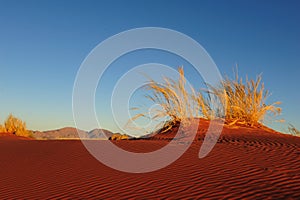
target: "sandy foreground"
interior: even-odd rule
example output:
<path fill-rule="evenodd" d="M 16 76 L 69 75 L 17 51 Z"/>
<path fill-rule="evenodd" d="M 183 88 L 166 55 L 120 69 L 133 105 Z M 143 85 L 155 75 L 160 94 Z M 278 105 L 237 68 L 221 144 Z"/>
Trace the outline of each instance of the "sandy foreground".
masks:
<path fill-rule="evenodd" d="M 208 156 L 202 159 L 198 159 L 198 154 L 203 138 L 204 129 L 199 129 L 197 138 L 185 154 L 174 163 L 160 170 L 148 173 L 134 174 L 117 171 L 106 166 L 91 156 L 80 141 L 44 141 L 30 140 L 9 136 L 0 136 L 0 199 L 136 199 L 200 199 L 204 198 L 211 199 L 239 199 L 243 198 L 250 199 L 300 199 L 300 138 L 257 129 L 249 129 L 243 128 L 231 130 L 225 128 L 218 142 Z M 161 139 L 149 140 L 115 141 L 114 143 L 124 149 L 136 152 L 149 152 L 167 144 L 168 140 Z M 111 141 L 98 141 L 103 143 Z"/>

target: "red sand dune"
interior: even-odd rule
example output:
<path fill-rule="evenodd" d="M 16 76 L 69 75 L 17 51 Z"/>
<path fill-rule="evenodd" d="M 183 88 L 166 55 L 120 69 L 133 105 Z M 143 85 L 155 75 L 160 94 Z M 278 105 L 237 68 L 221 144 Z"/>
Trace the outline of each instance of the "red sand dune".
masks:
<path fill-rule="evenodd" d="M 61 199 L 161 199 L 165 198 L 174 199 L 200 199 L 204 198 L 211 199 L 267 199 L 300 199 L 300 138 L 260 129 L 241 128 L 237 129 L 224 128 L 222 134 L 213 150 L 203 159 L 198 159 L 198 154 L 207 126 L 205 121 L 198 129 L 197 138 L 185 154 L 175 162 L 167 167 L 157 171 L 143 174 L 133 174 L 116 171 L 99 162 L 89 154 L 80 141 L 42 141 L 11 139 L 0 138 L 0 175 L 1 179 L 0 186 L 0 199 L 42 199 L 46 198 Z M 119 147 L 137 152 L 148 152 L 167 144 L 168 140 L 161 140 L 164 138 L 173 137 L 171 132 L 164 135 L 158 135 L 150 140 L 144 140 L 114 141 Z M 111 141 L 98 141 L 102 143 Z"/>

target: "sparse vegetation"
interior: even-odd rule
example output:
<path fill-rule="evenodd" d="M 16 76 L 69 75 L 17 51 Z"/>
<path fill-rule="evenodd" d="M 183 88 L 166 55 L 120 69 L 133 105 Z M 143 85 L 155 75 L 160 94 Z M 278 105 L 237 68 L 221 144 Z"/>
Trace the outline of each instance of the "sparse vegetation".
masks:
<path fill-rule="evenodd" d="M 158 120 L 163 119 L 168 116 L 169 120 L 165 123 L 164 132 L 168 130 L 173 126 L 178 123 L 182 123 L 186 125 L 190 123 L 190 118 L 194 117 L 197 111 L 193 100 L 191 99 L 186 87 L 186 81 L 183 68 L 179 68 L 179 79 L 175 80 L 168 78 L 164 77 L 164 84 L 158 83 L 151 79 L 145 88 L 145 89 L 151 92 L 151 94 L 145 96 L 153 102 L 160 105 L 162 109 L 156 109 L 154 114 L 151 120 Z M 145 117 L 145 113 L 140 113 L 136 115 L 130 120 L 135 120 L 141 117 Z M 194 90 L 191 86 L 192 93 L 194 93 Z"/>
<path fill-rule="evenodd" d="M 2 132 L 14 134 L 18 136 L 31 137 L 32 137 L 32 135 L 31 131 L 27 130 L 26 127 L 26 123 L 16 117 L 11 114 L 7 117 L 7 118 L 5 122 L 4 121 L 4 125 L 0 125 L 0 132 Z"/>
<path fill-rule="evenodd" d="M 129 139 L 129 136 L 127 135 L 123 135 L 119 133 L 115 133 L 108 139 L 111 140 L 125 140 Z"/>
<path fill-rule="evenodd" d="M 300 136 L 300 131 L 297 129 L 291 124 L 289 124 L 288 129 L 289 133 L 296 136 Z"/>
<path fill-rule="evenodd" d="M 2 133 L 6 132 L 6 130 L 4 126 L 0 124 L 0 133 Z"/>
<path fill-rule="evenodd" d="M 264 83 L 262 83 L 262 76 L 260 75 L 254 80 L 246 78 L 245 84 L 237 73 L 235 79 L 231 79 L 227 77 L 217 86 L 208 85 L 208 90 L 201 90 L 196 92 L 192 86 L 186 87 L 186 81 L 183 68 L 178 69 L 180 77 L 177 81 L 169 78 L 164 78 L 164 83 L 161 84 L 151 80 L 146 89 L 152 92 L 146 97 L 155 103 L 160 105 L 163 109 L 157 111 L 156 115 L 152 116 L 152 120 L 168 117 L 170 120 L 163 127 L 164 132 L 172 128 L 175 124 L 182 123 L 185 125 L 189 124 L 191 118 L 202 117 L 211 120 L 216 118 L 224 120 L 227 125 L 232 126 L 240 126 L 259 127 L 269 113 L 273 116 L 281 114 L 281 108 L 277 106 L 281 102 L 276 102 L 272 104 L 267 104 L 266 101 L 269 95 L 269 91 L 265 90 Z M 135 120 L 141 117 L 145 117 L 145 113 L 139 113 L 130 120 Z M 216 102 L 211 102 L 211 97 L 214 97 L 220 105 L 216 107 Z M 192 92 L 188 93 L 188 88 Z M 224 112 L 221 111 L 224 107 Z"/>
<path fill-rule="evenodd" d="M 236 73 L 236 79 L 231 79 L 226 77 L 220 85 L 216 87 L 214 86 L 210 86 L 210 92 L 214 95 L 216 95 L 225 109 L 225 116 L 217 116 L 225 118 L 225 123 L 232 125 L 243 125 L 253 127 L 258 127 L 264 120 L 267 114 L 271 114 L 275 116 L 281 114 L 281 108 L 276 106 L 282 102 L 276 102 L 272 104 L 267 104 L 266 101 L 269 96 L 269 91 L 265 90 L 264 83 L 262 83 L 262 76 L 260 75 L 254 80 L 246 78 L 245 84 L 240 77 Z"/>

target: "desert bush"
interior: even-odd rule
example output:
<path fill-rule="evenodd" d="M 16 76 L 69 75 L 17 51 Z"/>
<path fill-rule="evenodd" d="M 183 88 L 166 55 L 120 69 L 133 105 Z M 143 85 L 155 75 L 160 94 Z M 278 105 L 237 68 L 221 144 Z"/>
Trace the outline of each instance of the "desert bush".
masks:
<path fill-rule="evenodd" d="M 253 127 L 254 126 L 259 126 L 264 120 L 268 114 L 272 114 L 274 116 L 281 114 L 281 108 L 276 106 L 282 102 L 276 102 L 272 104 L 267 104 L 266 101 L 270 94 L 268 90 L 265 90 L 264 84 L 262 81 L 262 75 L 257 76 L 256 80 L 246 78 L 245 84 L 239 77 L 237 73 L 235 79 L 231 79 L 226 77 L 219 86 L 210 86 L 210 92 L 214 95 L 216 95 L 225 108 L 225 115 L 218 117 L 223 117 L 228 125 L 244 125 Z"/>
<path fill-rule="evenodd" d="M 120 134 L 121 133 L 115 133 L 108 139 L 111 140 L 125 140 L 129 139 L 129 136 Z"/>
<path fill-rule="evenodd" d="M 296 136 L 300 136 L 300 131 L 297 129 L 291 124 L 289 124 L 288 129 L 289 133 Z"/>
<path fill-rule="evenodd" d="M 145 96 L 154 103 L 160 105 L 162 109 L 155 110 L 155 114 L 152 116 L 151 120 L 155 120 L 159 121 L 163 119 L 168 118 L 167 122 L 164 125 L 164 132 L 168 130 L 173 126 L 178 123 L 183 123 L 184 125 L 188 125 L 190 121 L 189 119 L 194 117 L 197 112 L 195 101 L 191 98 L 191 94 L 187 90 L 188 88 L 192 91 L 190 92 L 194 94 L 194 90 L 191 85 L 187 88 L 186 84 L 186 80 L 184 75 L 184 71 L 182 67 L 178 68 L 179 76 L 179 80 L 172 80 L 174 79 L 164 77 L 164 83 L 158 83 L 151 79 L 145 87 L 146 90 L 150 91 L 150 94 Z M 136 120 L 141 117 L 145 117 L 145 113 L 139 113 L 130 120 Z"/>
<path fill-rule="evenodd" d="M 270 94 L 268 90 L 265 89 L 261 74 L 255 80 L 246 78 L 245 84 L 236 72 L 235 80 L 227 77 L 217 86 L 208 85 L 208 90 L 201 90 L 196 92 L 192 86 L 187 87 L 183 68 L 178 69 L 180 75 L 178 80 L 171 79 L 165 77 L 163 85 L 152 80 L 145 88 L 152 93 L 145 96 L 155 103 L 160 105 L 163 109 L 159 110 L 156 110 L 156 114 L 152 118 L 152 120 L 168 117 L 169 119 L 163 128 L 164 132 L 168 130 L 178 123 L 183 123 L 183 125 L 188 125 L 192 119 L 190 118 L 201 117 L 211 120 L 216 119 L 223 119 L 227 125 L 231 126 L 240 125 L 255 127 L 259 127 L 264 121 L 268 115 L 275 116 L 281 114 L 281 108 L 277 106 L 281 102 L 276 102 L 272 104 L 267 104 L 266 101 Z M 130 120 L 135 120 L 141 117 L 145 117 L 145 113 L 139 113 Z M 187 92 L 189 88 L 191 92 Z"/>
<path fill-rule="evenodd" d="M 32 137 L 32 135 L 31 131 L 27 130 L 26 127 L 26 123 L 10 114 L 7 118 L 2 127 L 3 132 L 11 133 L 17 135 L 17 136 Z"/>
<path fill-rule="evenodd" d="M 216 97 L 214 100 L 214 102 L 212 102 L 212 93 L 208 90 L 206 90 L 202 89 L 202 90 L 197 92 L 193 92 L 190 96 L 191 96 L 191 98 L 196 105 L 195 107 L 197 115 L 195 116 L 198 117 L 198 116 L 206 119 L 211 120 L 218 118 L 222 118 L 223 115 L 222 115 L 218 113 L 223 113 L 222 110 L 223 109 L 222 106 L 224 106 L 221 102 L 220 105 L 216 105 L 220 102 L 219 101 Z M 209 95 L 208 95 L 204 93 L 209 93 Z"/>

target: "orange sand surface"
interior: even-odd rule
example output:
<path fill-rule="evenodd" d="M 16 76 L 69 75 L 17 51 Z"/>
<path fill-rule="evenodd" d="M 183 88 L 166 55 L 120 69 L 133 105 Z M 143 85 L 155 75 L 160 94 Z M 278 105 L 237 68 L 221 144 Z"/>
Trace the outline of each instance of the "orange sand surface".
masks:
<path fill-rule="evenodd" d="M 149 173 L 139 174 L 133 174 L 117 171 L 106 166 L 91 156 L 80 141 L 57 140 L 53 141 L 23 140 L 15 136 L 0 135 L 0 199 L 42 199 L 46 198 L 61 199 L 161 199 L 165 198 L 174 199 L 200 199 L 204 198 L 211 199 L 239 199 L 243 198 L 250 199 L 281 199 L 285 198 L 300 199 L 300 138 L 281 134 L 269 130 L 243 128 L 235 129 L 224 128 L 222 134 L 213 150 L 203 159 L 198 158 L 199 149 L 202 143 L 205 130 L 203 127 L 198 129 L 197 137 L 188 150 L 180 159 L 163 169 Z M 161 136 L 157 136 L 147 140 L 134 140 L 114 141 L 115 144 L 125 149 L 136 152 L 147 152 L 155 150 L 167 144 L 168 134 Z M 109 141 L 97 141 L 105 143 Z"/>

